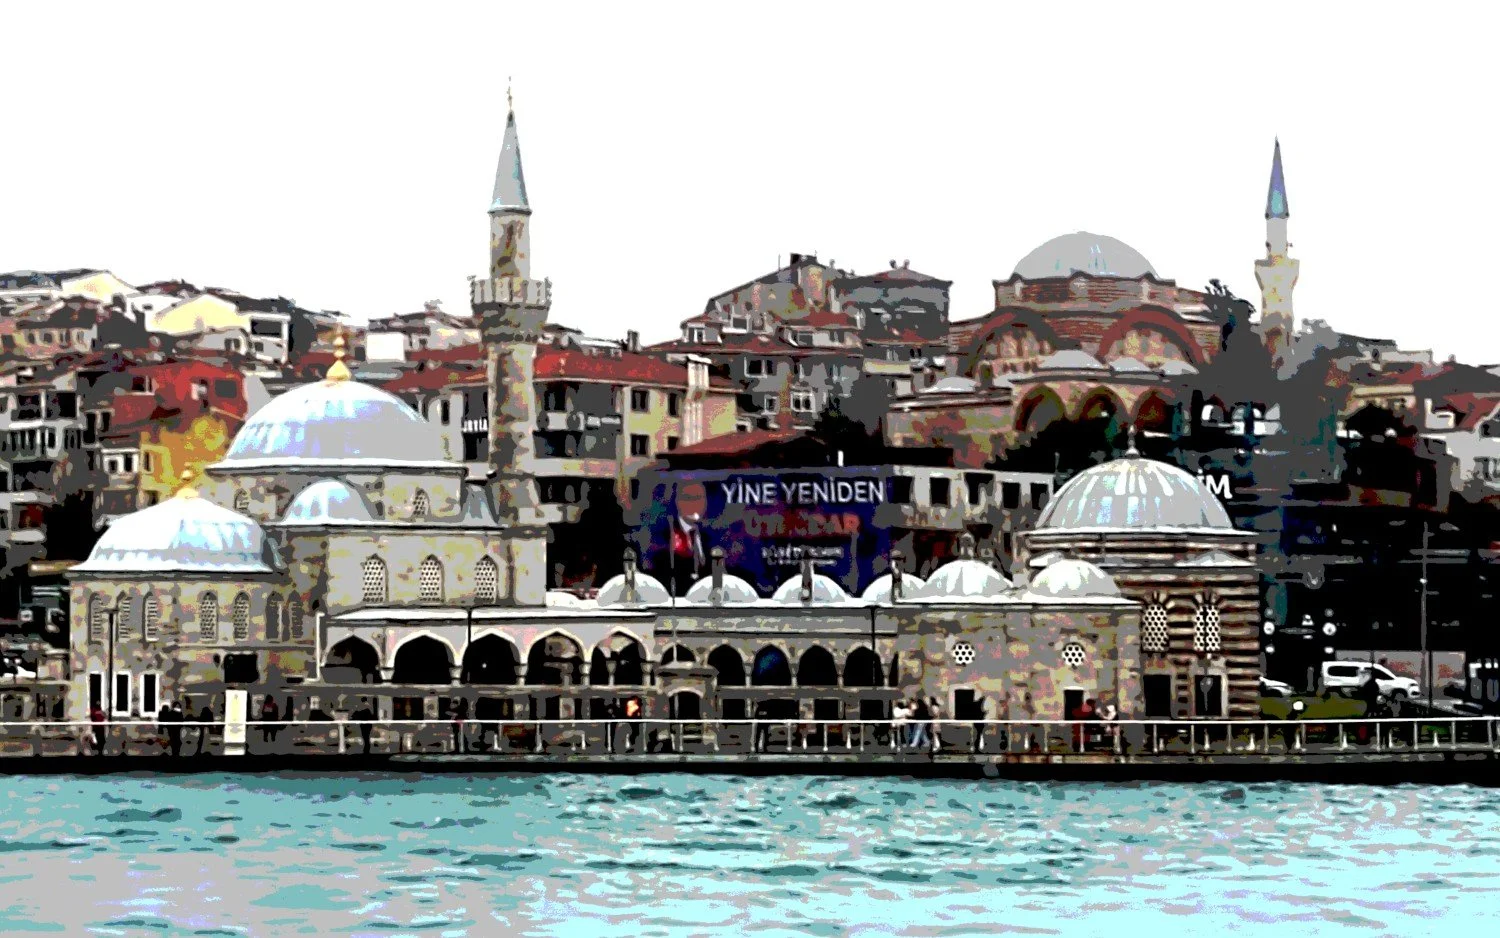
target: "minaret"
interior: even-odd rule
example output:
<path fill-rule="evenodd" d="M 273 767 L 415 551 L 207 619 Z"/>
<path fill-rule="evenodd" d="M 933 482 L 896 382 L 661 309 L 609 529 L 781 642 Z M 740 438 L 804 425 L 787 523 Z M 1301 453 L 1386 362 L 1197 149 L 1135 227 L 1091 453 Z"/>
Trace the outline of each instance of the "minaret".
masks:
<path fill-rule="evenodd" d="M 497 518 L 506 525 L 541 524 L 534 478 L 532 434 L 535 426 L 536 404 L 533 383 L 536 345 L 550 308 L 550 282 L 529 280 L 529 222 L 531 211 L 526 192 L 513 104 L 507 90 L 508 115 L 489 213 L 491 225 L 490 270 L 486 277 L 471 280 L 471 305 L 486 347 L 490 407 L 489 412 L 490 465 Z"/>
<path fill-rule="evenodd" d="M 1276 140 L 1266 209 L 1267 237 L 1267 256 L 1256 262 L 1256 276 L 1262 292 L 1260 332 L 1275 362 L 1280 363 L 1284 358 L 1294 330 L 1293 290 L 1298 279 L 1300 263 L 1288 255 L 1287 226 L 1289 211 L 1279 144 Z"/>

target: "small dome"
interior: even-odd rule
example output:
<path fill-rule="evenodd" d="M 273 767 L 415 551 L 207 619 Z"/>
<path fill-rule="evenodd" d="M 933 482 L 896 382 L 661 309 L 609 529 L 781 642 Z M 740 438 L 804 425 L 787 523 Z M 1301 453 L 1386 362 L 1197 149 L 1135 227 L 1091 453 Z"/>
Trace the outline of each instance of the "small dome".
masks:
<path fill-rule="evenodd" d="M 73 568 L 75 572 L 101 574 L 138 573 L 185 573 L 218 574 L 271 573 L 281 566 L 273 543 L 254 520 L 194 495 L 180 493 L 173 498 L 119 518 L 105 530 L 87 560 Z"/>
<path fill-rule="evenodd" d="M 745 604 L 757 602 L 761 598 L 754 587 L 742 578 L 731 575 L 724 575 L 722 583 L 721 605 Z M 684 598 L 687 602 L 708 604 L 712 602 L 713 581 L 712 577 L 706 577 L 691 585 Z"/>
<path fill-rule="evenodd" d="M 1190 376 L 1199 374 L 1199 370 L 1189 362 L 1173 359 L 1169 359 L 1161 363 L 1157 370 L 1165 376 Z"/>
<path fill-rule="evenodd" d="M 875 579 L 862 593 L 861 599 L 870 603 L 888 603 L 892 601 L 893 575 L 888 573 Z M 903 573 L 902 578 L 903 599 L 911 599 L 919 595 L 926 583 L 920 578 L 908 573 Z"/>
<path fill-rule="evenodd" d="M 553 608 L 579 608 L 585 605 L 584 601 L 572 593 L 558 590 L 550 590 L 545 593 L 544 602 L 546 607 Z"/>
<path fill-rule="evenodd" d="M 1051 564 L 1033 579 L 1025 594 L 1025 598 L 1061 600 L 1121 598 L 1121 593 L 1113 578 L 1092 563 L 1075 559 L 1062 559 Z"/>
<path fill-rule="evenodd" d="M 1175 566 L 1184 567 L 1254 567 L 1253 563 L 1242 558 L 1236 557 L 1222 550 L 1212 550 L 1178 562 Z"/>
<path fill-rule="evenodd" d="M 597 605 L 602 606 L 637 605 L 669 605 L 672 601 L 672 597 L 666 588 L 659 580 L 645 573 L 637 572 L 635 578 L 636 600 L 632 603 L 625 603 L 626 579 L 624 575 L 617 575 L 606 582 L 599 590 L 597 597 Z"/>
<path fill-rule="evenodd" d="M 1065 349 L 1053 353 L 1042 360 L 1038 366 L 1038 370 L 1109 370 L 1106 366 L 1096 358 L 1081 350 L 1075 349 Z"/>
<path fill-rule="evenodd" d="M 272 399 L 249 419 L 234 440 L 220 468 L 253 468 L 303 464 L 351 463 L 356 465 L 397 466 L 447 464 L 442 438 L 437 429 L 397 397 L 381 389 L 351 380 L 327 380 L 301 386 Z"/>
<path fill-rule="evenodd" d="M 918 393 L 925 394 L 966 393 L 973 393 L 980 389 L 980 383 L 973 378 L 962 376 L 950 376 L 941 379 Z"/>
<path fill-rule="evenodd" d="M 811 604 L 837 604 L 847 602 L 851 599 L 839 584 L 825 575 L 815 573 L 812 578 Z M 784 605 L 802 605 L 803 601 L 801 596 L 802 579 L 800 575 L 787 579 L 773 594 L 772 601 Z"/>
<path fill-rule="evenodd" d="M 1148 530 L 1164 528 L 1215 529 L 1233 530 L 1230 518 L 1217 497 L 1202 482 L 1176 466 L 1138 456 L 1129 456 L 1093 467 L 1075 476 L 1058 490 L 1036 523 L 1037 530 Z"/>
<path fill-rule="evenodd" d="M 932 601 L 955 601 L 997 599 L 1002 597 L 1013 588 L 1013 584 L 1001 573 L 988 564 L 968 557 L 962 557 L 946 564 L 933 573 L 924 586 L 913 598 Z"/>
<path fill-rule="evenodd" d="M 1115 359 L 1109 362 L 1109 367 L 1117 373 L 1137 373 L 1149 372 L 1153 370 L 1143 362 L 1136 358 L 1127 356 Z"/>
<path fill-rule="evenodd" d="M 1084 232 L 1077 232 L 1056 237 L 1042 244 L 1018 262 L 1015 268 L 1015 275 L 1027 280 L 1067 277 L 1076 271 L 1096 276 L 1109 276 L 1135 279 L 1147 275 L 1155 276 L 1155 271 L 1145 257 L 1128 245 L 1112 237 Z"/>
<path fill-rule="evenodd" d="M 281 523 L 292 525 L 366 524 L 375 521 L 373 511 L 363 495 L 342 481 L 334 479 L 323 479 L 307 487 L 293 499 Z"/>

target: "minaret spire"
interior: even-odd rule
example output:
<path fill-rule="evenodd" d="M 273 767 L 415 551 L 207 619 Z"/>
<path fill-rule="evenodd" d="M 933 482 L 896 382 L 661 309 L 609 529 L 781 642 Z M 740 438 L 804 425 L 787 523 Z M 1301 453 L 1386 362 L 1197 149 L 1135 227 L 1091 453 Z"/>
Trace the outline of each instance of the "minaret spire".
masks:
<path fill-rule="evenodd" d="M 1280 146 L 1278 138 L 1275 143 L 1266 210 L 1266 258 L 1256 261 L 1256 276 L 1262 292 L 1260 332 L 1275 362 L 1284 362 L 1294 327 L 1292 294 L 1299 275 L 1300 263 L 1289 255 L 1288 227 L 1289 211 Z"/>
<path fill-rule="evenodd" d="M 1266 219 L 1285 219 L 1289 217 L 1289 211 L 1279 141 L 1279 137 L 1275 143 L 1272 169 L 1267 202 Z"/>
<path fill-rule="evenodd" d="M 507 118 L 501 152 L 497 168 L 491 206 L 489 212 L 493 215 L 499 213 L 531 214 L 527 197 L 511 90 L 508 84 L 507 91 Z"/>

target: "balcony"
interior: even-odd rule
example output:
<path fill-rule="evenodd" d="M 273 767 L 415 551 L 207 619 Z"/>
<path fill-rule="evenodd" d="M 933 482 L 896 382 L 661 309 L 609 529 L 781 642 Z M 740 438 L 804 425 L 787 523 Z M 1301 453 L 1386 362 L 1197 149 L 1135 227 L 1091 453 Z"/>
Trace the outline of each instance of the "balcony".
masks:
<path fill-rule="evenodd" d="M 489 430 L 489 421 L 487 417 L 465 417 L 461 423 L 461 432 L 467 434 L 487 434 Z"/>
<path fill-rule="evenodd" d="M 910 529 L 964 531 L 965 509 L 960 506 L 941 506 L 909 504 L 902 506 L 902 527 Z"/>

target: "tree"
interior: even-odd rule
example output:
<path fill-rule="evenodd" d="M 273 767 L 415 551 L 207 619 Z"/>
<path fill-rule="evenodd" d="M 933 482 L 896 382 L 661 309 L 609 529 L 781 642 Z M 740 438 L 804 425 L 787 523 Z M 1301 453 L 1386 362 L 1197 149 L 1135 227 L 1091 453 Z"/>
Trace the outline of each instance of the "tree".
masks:
<path fill-rule="evenodd" d="M 880 427 L 880 419 L 884 414 L 883 406 L 878 416 L 869 421 L 845 414 L 841 398 L 832 395 L 810 430 L 810 435 L 830 449 L 844 453 L 845 464 L 858 464 L 882 461 L 883 457 L 883 444 Z M 862 401 L 856 408 L 867 418 L 873 408 Z M 855 388 L 859 387 L 860 381 L 855 381 Z M 886 388 L 883 380 L 879 386 Z M 851 401 L 857 399 L 851 394 Z"/>

